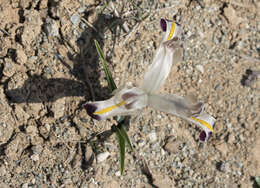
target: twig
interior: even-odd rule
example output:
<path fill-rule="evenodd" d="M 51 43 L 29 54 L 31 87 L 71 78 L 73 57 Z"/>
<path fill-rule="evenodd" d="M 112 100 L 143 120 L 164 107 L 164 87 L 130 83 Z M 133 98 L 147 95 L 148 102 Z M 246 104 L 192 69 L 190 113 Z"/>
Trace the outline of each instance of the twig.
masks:
<path fill-rule="evenodd" d="M 9 36 L 11 35 L 5 30 L 0 28 L 0 32 L 1 31 L 5 34 Z"/>
<path fill-rule="evenodd" d="M 82 17 L 81 16 L 81 20 L 89 26 L 94 30 L 97 32 L 99 31 L 89 22 L 84 18 Z"/>
<path fill-rule="evenodd" d="M 120 16 L 116 8 L 115 7 L 113 2 L 111 0 L 110 4 L 111 2 L 111 6 L 114 11 L 116 17 L 120 18 Z M 126 33 L 127 31 L 127 34 L 130 30 L 126 22 L 124 22 L 122 26 Z"/>
<path fill-rule="evenodd" d="M 129 39 L 139 28 L 141 24 L 139 23 L 136 25 L 135 26 L 126 37 L 119 45 L 119 47 L 122 47 Z"/>

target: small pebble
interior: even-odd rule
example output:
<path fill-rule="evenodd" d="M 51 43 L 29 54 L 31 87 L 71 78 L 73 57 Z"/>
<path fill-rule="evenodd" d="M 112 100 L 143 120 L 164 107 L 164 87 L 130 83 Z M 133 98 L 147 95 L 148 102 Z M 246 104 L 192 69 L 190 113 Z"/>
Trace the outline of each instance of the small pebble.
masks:
<path fill-rule="evenodd" d="M 197 69 L 203 74 L 204 73 L 204 69 L 202 65 L 196 65 L 196 69 Z"/>
<path fill-rule="evenodd" d="M 157 136 L 155 132 L 154 131 L 149 134 L 149 139 L 150 137 L 151 142 L 155 142 L 157 140 Z"/>
<path fill-rule="evenodd" d="M 52 19 L 48 19 L 50 18 L 46 19 L 46 21 L 45 28 L 48 35 L 49 36 L 54 37 L 58 37 L 59 35 L 59 27 L 56 21 Z"/>
<path fill-rule="evenodd" d="M 108 152 L 103 152 L 105 153 L 101 153 L 97 155 L 97 162 L 99 163 L 104 161 L 109 157 L 110 153 Z"/>
<path fill-rule="evenodd" d="M 81 7 L 78 9 L 78 13 L 83 13 L 86 9 L 86 7 Z"/>
<path fill-rule="evenodd" d="M 117 176 L 120 176 L 120 174 L 121 176 L 120 171 L 118 171 L 114 174 Z"/>
<path fill-rule="evenodd" d="M 71 18 L 72 19 L 70 19 L 73 25 L 78 25 L 80 20 L 80 15 L 79 17 L 78 13 L 74 13 Z"/>
<path fill-rule="evenodd" d="M 33 154 L 31 157 L 32 160 L 35 161 L 39 161 L 39 154 Z"/>

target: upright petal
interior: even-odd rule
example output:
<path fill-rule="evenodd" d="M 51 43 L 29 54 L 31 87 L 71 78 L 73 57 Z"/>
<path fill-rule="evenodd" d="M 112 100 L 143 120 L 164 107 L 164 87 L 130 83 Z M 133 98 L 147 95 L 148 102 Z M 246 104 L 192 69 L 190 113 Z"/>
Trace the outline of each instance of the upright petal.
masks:
<path fill-rule="evenodd" d="M 147 106 L 147 96 L 141 89 L 134 87 L 131 88 L 124 88 L 118 91 L 117 92 L 113 97 L 107 100 L 94 102 L 90 102 L 85 104 L 84 106 L 88 114 L 89 115 L 93 118 L 97 120 L 101 120 L 118 115 L 129 115 Z"/>
<path fill-rule="evenodd" d="M 160 25 L 163 32 L 164 30 L 165 34 L 162 42 L 166 42 L 165 41 L 173 39 L 175 37 L 179 37 L 181 33 L 181 29 L 180 25 L 179 25 L 173 21 L 166 19 L 161 19 L 160 21 Z"/>
<path fill-rule="evenodd" d="M 216 120 L 215 118 L 208 114 L 204 111 L 204 104 L 200 102 L 196 102 L 191 100 L 190 97 L 183 97 L 175 95 L 159 95 L 153 94 L 148 96 L 148 106 L 161 111 L 175 115 L 195 124 L 201 127 L 203 130 L 200 135 L 200 141 L 204 141 L 208 140 L 213 132 L 214 124 Z"/>
<path fill-rule="evenodd" d="M 182 50 L 180 38 L 179 39 L 180 33 L 180 25 L 179 27 L 176 23 L 166 20 L 162 19 L 161 21 L 161 25 L 163 32 L 165 29 L 165 35 L 162 42 L 159 47 L 159 48 L 156 52 L 152 63 L 147 73 L 145 73 L 143 81 L 140 87 L 148 93 L 153 93 L 159 90 L 164 83 L 171 69 L 173 63 L 175 63 L 181 60 L 182 54 Z"/>

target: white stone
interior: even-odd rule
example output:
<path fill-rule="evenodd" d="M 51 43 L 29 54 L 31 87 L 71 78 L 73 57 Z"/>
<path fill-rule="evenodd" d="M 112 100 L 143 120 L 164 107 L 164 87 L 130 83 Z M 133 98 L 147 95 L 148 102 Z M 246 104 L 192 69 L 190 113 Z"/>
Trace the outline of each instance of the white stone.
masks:
<path fill-rule="evenodd" d="M 33 154 L 31 157 L 32 160 L 35 161 L 39 161 L 39 154 Z"/>
<path fill-rule="evenodd" d="M 109 157 L 110 153 L 108 152 L 103 152 L 105 153 L 101 153 L 97 155 L 97 162 L 99 163 L 104 161 Z"/>
<path fill-rule="evenodd" d="M 157 139 L 156 131 L 155 133 L 154 131 L 150 133 L 149 136 L 150 140 L 153 142 L 155 142 Z"/>
<path fill-rule="evenodd" d="M 118 171 L 114 174 L 117 176 L 121 176 L 121 175 L 120 171 Z"/>
<path fill-rule="evenodd" d="M 202 65 L 196 65 L 196 68 L 203 74 L 204 73 L 204 69 Z"/>

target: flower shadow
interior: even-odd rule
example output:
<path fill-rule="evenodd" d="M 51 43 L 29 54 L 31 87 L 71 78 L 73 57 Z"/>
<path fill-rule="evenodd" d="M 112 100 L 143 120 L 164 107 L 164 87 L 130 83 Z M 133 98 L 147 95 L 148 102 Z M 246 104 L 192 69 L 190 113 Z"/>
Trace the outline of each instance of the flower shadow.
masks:
<path fill-rule="evenodd" d="M 64 78 L 47 78 L 42 75 L 29 75 L 29 78 L 24 82 L 22 87 L 11 89 L 7 89 L 8 81 L 5 85 L 5 93 L 10 103 L 31 103 L 54 102 L 60 98 L 66 97 L 77 96 L 85 96 L 86 100 L 94 100 L 92 96 L 95 96 L 95 100 L 100 100 L 108 96 L 110 91 L 108 87 L 102 87 L 98 81 L 100 76 L 101 76 L 98 70 L 99 64 L 99 57 L 94 44 L 94 39 L 98 41 L 102 50 L 103 46 L 103 37 L 104 33 L 111 23 L 114 23 L 115 18 L 106 18 L 104 14 L 100 14 L 94 23 L 92 27 L 87 28 L 80 36 L 76 42 L 77 45 L 80 50 L 80 53 L 73 56 L 72 54 L 68 53 L 67 56 L 74 64 L 71 66 L 61 58 L 58 58 L 61 62 L 69 71 L 76 79 L 72 80 Z M 84 17 L 88 17 L 88 12 L 86 12 Z M 111 34 L 114 36 L 114 33 Z"/>

